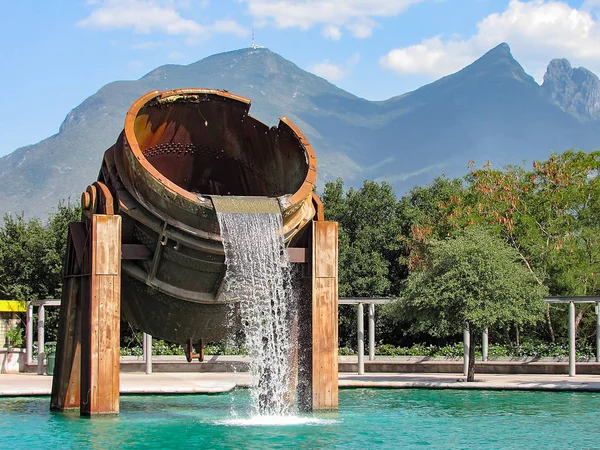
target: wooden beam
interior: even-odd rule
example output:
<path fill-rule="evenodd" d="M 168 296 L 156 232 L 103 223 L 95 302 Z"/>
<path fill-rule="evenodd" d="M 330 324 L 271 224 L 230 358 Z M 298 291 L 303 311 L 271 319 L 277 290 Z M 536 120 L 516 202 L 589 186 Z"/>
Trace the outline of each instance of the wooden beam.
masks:
<path fill-rule="evenodd" d="M 301 303 L 299 324 L 303 327 L 299 334 L 304 338 L 300 344 L 301 354 L 299 358 L 301 380 L 305 387 L 299 391 L 299 406 L 304 410 L 338 409 L 338 315 L 337 311 L 338 277 L 338 224 L 334 222 L 322 222 L 316 221 L 312 223 L 310 286 L 310 294 L 304 293 L 305 300 Z M 308 343 L 309 349 L 303 349 Z"/>
<path fill-rule="evenodd" d="M 312 247 L 313 303 L 312 319 L 313 325 L 313 409 L 334 409 L 338 407 L 338 307 L 337 303 L 338 293 L 338 224 L 334 222 L 327 222 L 315 221 L 313 225 L 313 243 Z"/>
<path fill-rule="evenodd" d="M 80 373 L 81 329 L 81 277 L 73 276 L 81 273 L 78 255 L 82 253 L 84 249 L 76 250 L 78 242 L 73 239 L 72 233 L 74 228 L 85 227 L 81 222 L 70 224 L 67 239 L 67 246 L 65 259 L 63 263 L 63 271 L 62 306 L 59 313 L 59 322 L 56 353 L 55 368 L 52 382 L 51 401 L 51 410 L 60 411 L 77 408 L 80 404 Z"/>
<path fill-rule="evenodd" d="M 120 313 L 121 265 L 121 217 L 117 215 L 105 215 L 93 214 L 91 220 L 89 254 L 85 261 L 84 272 L 90 274 L 83 279 L 83 302 L 81 368 L 81 415 L 114 414 L 119 413 Z"/>

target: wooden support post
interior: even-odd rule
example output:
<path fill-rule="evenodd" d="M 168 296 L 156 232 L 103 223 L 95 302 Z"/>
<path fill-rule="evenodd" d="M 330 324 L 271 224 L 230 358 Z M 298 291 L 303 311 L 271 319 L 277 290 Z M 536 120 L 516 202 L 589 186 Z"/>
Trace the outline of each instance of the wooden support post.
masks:
<path fill-rule="evenodd" d="M 64 269 L 63 287 L 58 334 L 56 360 L 51 397 L 51 409 L 60 411 L 79 407 L 81 415 L 111 414 L 119 412 L 120 326 L 121 216 L 93 214 L 87 227 L 83 222 L 70 223 Z"/>
<path fill-rule="evenodd" d="M 69 223 L 66 254 L 63 264 L 63 281 L 61 305 L 59 315 L 59 322 L 56 353 L 56 357 L 51 396 L 51 410 L 61 411 L 80 407 L 80 385 L 81 317 L 81 261 L 77 255 L 83 253 L 86 232 L 84 224 L 80 222 Z"/>
<path fill-rule="evenodd" d="M 301 375 L 299 390 L 299 405 L 302 410 L 336 409 L 338 405 L 338 314 L 337 308 L 338 286 L 338 248 L 337 244 L 338 226 L 335 222 L 313 221 L 312 226 L 311 244 L 312 250 L 310 276 L 311 274 L 310 293 L 303 292 L 304 301 L 299 307 L 299 327 L 303 328 L 300 332 L 300 340 L 299 371 Z"/>
<path fill-rule="evenodd" d="M 121 217 L 117 215 L 106 215 L 92 214 L 89 248 L 89 255 L 84 264 L 84 275 L 90 274 L 83 279 L 81 369 L 81 402 L 80 415 L 115 414 L 119 412 L 120 336 L 121 245 Z"/>

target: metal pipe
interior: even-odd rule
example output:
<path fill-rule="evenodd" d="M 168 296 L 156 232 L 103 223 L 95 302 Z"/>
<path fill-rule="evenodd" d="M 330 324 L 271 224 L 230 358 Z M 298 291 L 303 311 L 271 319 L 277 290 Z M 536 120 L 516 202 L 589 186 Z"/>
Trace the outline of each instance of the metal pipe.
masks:
<path fill-rule="evenodd" d="M 575 302 L 569 302 L 569 376 L 572 377 L 576 375 L 576 341 L 575 318 Z"/>
<path fill-rule="evenodd" d="M 27 302 L 26 319 L 26 364 L 32 364 L 33 358 L 32 352 L 33 340 L 33 305 L 31 301 Z"/>
<path fill-rule="evenodd" d="M 375 304 L 370 302 L 368 311 L 369 315 L 369 361 L 374 361 L 375 355 Z"/>
<path fill-rule="evenodd" d="M 470 338 L 469 329 L 468 325 L 464 328 L 463 333 L 463 345 L 464 349 L 463 364 L 463 375 L 466 376 L 468 375 L 469 360 L 470 342 Z"/>
<path fill-rule="evenodd" d="M 142 334 L 142 342 L 143 358 L 145 362 L 147 359 L 147 343 L 146 334 L 144 331 Z"/>
<path fill-rule="evenodd" d="M 595 310 L 596 314 L 596 362 L 600 362 L 600 302 L 598 302 L 597 301 Z"/>
<path fill-rule="evenodd" d="M 37 357 L 38 361 L 38 366 L 37 371 L 38 375 L 43 375 L 44 371 L 43 368 L 44 356 L 44 336 L 45 314 L 45 308 L 42 304 L 38 308 L 38 325 L 37 329 L 38 339 L 38 353 Z"/>
<path fill-rule="evenodd" d="M 148 334 L 144 333 L 145 351 L 145 356 L 146 374 L 152 374 L 152 336 Z"/>
<path fill-rule="evenodd" d="M 489 332 L 487 327 L 483 330 L 482 337 L 482 360 L 487 362 L 488 358 L 489 338 Z"/>
<path fill-rule="evenodd" d="M 357 332 L 358 338 L 358 375 L 364 375 L 364 310 L 363 303 L 359 303 L 358 306 L 357 318 L 358 328 Z"/>

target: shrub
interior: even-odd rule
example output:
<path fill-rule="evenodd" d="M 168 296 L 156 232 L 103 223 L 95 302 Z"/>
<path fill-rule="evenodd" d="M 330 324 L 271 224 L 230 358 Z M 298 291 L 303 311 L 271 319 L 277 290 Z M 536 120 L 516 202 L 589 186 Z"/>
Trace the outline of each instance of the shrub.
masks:
<path fill-rule="evenodd" d="M 11 347 L 20 348 L 23 344 L 22 328 L 17 324 L 8 329 L 6 333 L 7 344 Z"/>

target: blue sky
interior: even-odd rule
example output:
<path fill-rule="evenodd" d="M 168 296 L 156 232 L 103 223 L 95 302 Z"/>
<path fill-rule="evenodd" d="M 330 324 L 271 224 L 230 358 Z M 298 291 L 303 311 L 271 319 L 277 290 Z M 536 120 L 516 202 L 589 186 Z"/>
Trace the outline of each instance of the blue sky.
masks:
<path fill-rule="evenodd" d="M 4 0 L 0 37 L 3 53 L 0 80 L 3 90 L 0 117 L 4 131 L 0 136 L 0 156 L 54 134 L 67 113 L 105 84 L 117 80 L 139 78 L 151 70 L 166 63 L 189 64 L 212 54 L 250 46 L 253 28 L 257 43 L 271 49 L 300 66 L 361 97 L 378 100 L 401 94 L 460 69 L 499 43 L 508 42 L 516 59 L 541 83 L 546 64 L 553 58 L 567 57 L 574 66 L 583 66 L 600 74 L 600 0 L 549 1 L 545 0 L 182 0 L 21 0 L 15 3 Z"/>

